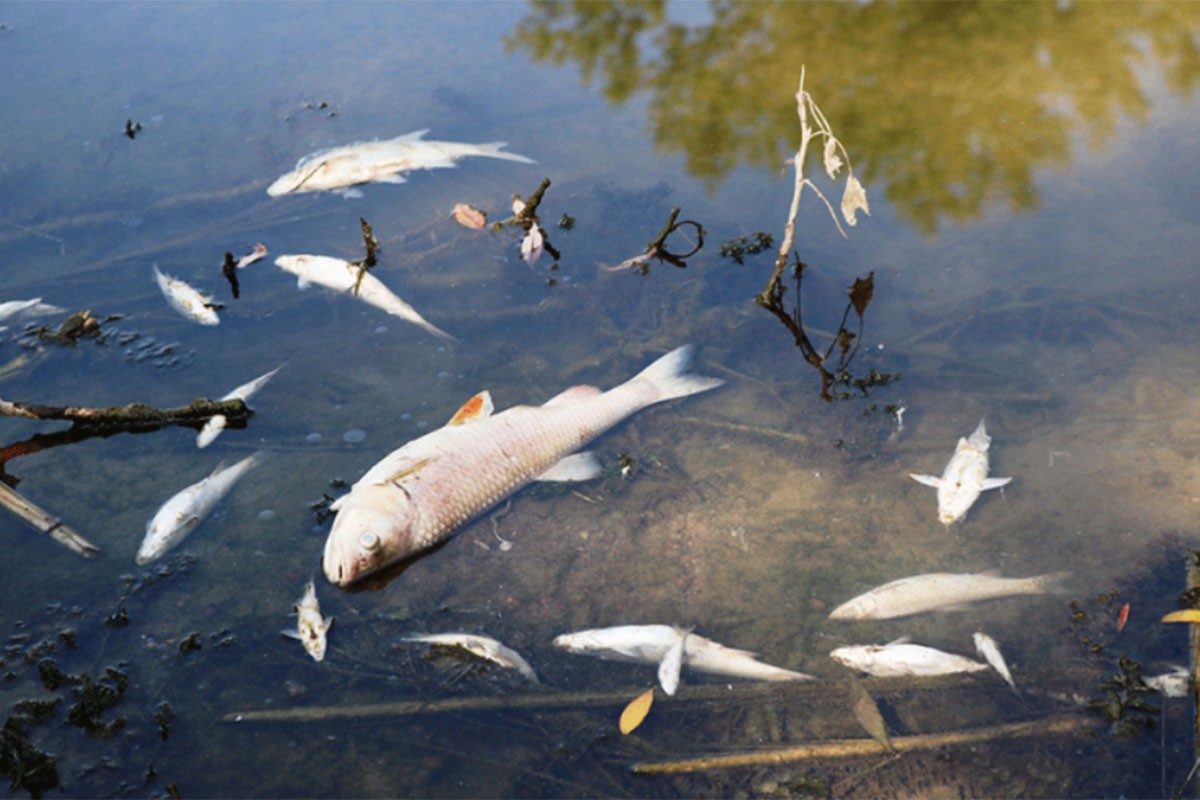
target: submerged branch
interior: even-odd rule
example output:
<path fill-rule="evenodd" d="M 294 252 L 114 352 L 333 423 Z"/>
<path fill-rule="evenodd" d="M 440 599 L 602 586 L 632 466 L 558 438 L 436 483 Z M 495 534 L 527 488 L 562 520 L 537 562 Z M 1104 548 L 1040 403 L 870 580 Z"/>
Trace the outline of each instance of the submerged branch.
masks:
<path fill-rule="evenodd" d="M 774 765 L 821 758 L 840 758 L 878 755 L 881 751 L 881 744 L 874 739 L 843 739 L 805 744 L 783 749 L 745 752 L 671 761 L 633 764 L 632 771 L 638 774 L 651 775 L 677 774 L 723 768 Z M 1074 733 L 1095 722 L 1090 718 L 1073 714 L 1029 721 L 934 734 L 896 737 L 890 739 L 893 752 L 934 749 L 1001 739 Z"/>
<path fill-rule="evenodd" d="M 68 406 L 53 406 L 0 400 L 0 415 L 15 416 L 41 420 L 67 420 L 80 427 L 92 429 L 109 429 L 133 431 L 157 428 L 172 424 L 200 424 L 217 415 L 224 415 L 232 425 L 244 421 L 253 413 L 242 400 L 213 401 L 205 398 L 198 398 L 185 407 L 162 409 L 140 403 L 104 408 L 92 408 Z"/>

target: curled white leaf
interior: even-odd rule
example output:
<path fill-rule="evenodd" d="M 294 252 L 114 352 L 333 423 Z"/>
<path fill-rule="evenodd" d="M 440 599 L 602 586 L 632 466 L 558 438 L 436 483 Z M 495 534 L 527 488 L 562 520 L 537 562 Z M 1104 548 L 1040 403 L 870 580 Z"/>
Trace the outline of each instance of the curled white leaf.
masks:
<path fill-rule="evenodd" d="M 865 189 L 855 176 L 852 174 L 848 176 L 845 189 L 841 203 L 841 211 L 848 225 L 853 226 L 857 224 L 857 213 L 860 209 L 869 215 L 870 212 Z"/>
<path fill-rule="evenodd" d="M 837 153 L 839 143 L 835 136 L 829 136 L 826 140 L 824 148 L 823 158 L 825 170 L 831 179 L 836 179 L 837 175 L 843 165 L 841 158 Z"/>
<path fill-rule="evenodd" d="M 534 224 L 526 234 L 521 243 L 520 250 L 522 259 L 530 266 L 534 265 L 541 255 L 543 250 L 544 238 L 539 225 Z"/>

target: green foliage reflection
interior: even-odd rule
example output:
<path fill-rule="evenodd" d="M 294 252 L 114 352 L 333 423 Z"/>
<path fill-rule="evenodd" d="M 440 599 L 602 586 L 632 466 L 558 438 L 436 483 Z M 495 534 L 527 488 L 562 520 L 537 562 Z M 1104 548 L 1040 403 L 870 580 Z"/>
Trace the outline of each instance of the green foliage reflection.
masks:
<path fill-rule="evenodd" d="M 941 222 L 976 218 L 987 203 L 1001 201 L 1018 210 L 1037 206 L 1033 170 L 1068 163 L 1073 133 L 1080 132 L 1093 147 L 1106 141 L 1123 115 L 1142 122 L 1149 105 L 1136 76 L 1140 64 L 1155 64 L 1171 92 L 1191 92 L 1200 76 L 1200 3 L 1100 3 L 792 3 L 712 1 L 707 24 L 687 25 L 669 21 L 663 2 L 532 1 L 530 13 L 507 38 L 508 45 L 552 64 L 576 63 L 586 84 L 599 80 L 605 98 L 619 104 L 642 91 L 649 95 L 648 113 L 656 143 L 664 152 L 684 154 L 689 171 L 713 186 L 738 163 L 777 169 L 796 142 L 794 110 L 785 98 L 805 62 L 817 77 L 810 88 L 832 111 L 830 122 L 854 141 L 864 183 L 884 188 L 888 200 L 922 232 L 933 233 Z"/>

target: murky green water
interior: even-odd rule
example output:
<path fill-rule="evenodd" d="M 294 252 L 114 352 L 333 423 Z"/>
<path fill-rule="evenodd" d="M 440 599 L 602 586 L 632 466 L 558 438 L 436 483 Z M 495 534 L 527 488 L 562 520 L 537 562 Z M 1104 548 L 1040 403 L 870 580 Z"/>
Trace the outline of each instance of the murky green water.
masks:
<path fill-rule="evenodd" d="M 1126 653 L 1150 675 L 1188 659 L 1185 632 L 1157 622 L 1182 592 L 1200 495 L 1195 214 L 1198 7 L 1190 4 L 462 4 L 268 4 L 11 4 L 1 8 L 0 301 L 35 297 L 103 319 L 104 341 L 38 345 L 19 319 L 1 334 L 4 400 L 90 406 L 145 402 L 165 408 L 220 394 L 282 363 L 285 368 L 252 402 L 254 418 L 199 452 L 189 428 L 88 439 L 7 460 L 20 492 L 93 540 L 104 555 L 85 561 L 5 512 L 0 701 L 8 720 L 0 761 L 16 795 L 57 780 L 66 796 L 1083 796 L 1153 796 L 1180 791 L 1195 758 L 1188 701 L 1166 701 L 1165 716 L 1131 707 L 1117 725 L 1057 697 L 1099 698 Z M 279 633 L 319 560 L 328 525 L 312 507 L 403 442 L 442 425 L 469 396 L 487 387 L 499 407 L 543 401 L 576 382 L 612 386 L 685 341 L 697 344 L 697 370 L 728 380 L 722 390 L 643 412 L 595 444 L 612 475 L 568 490 L 534 487 L 385 584 L 347 593 L 317 579 L 323 611 L 337 618 L 321 665 Z M 860 737 L 831 648 L 901 637 L 969 655 L 976 629 L 998 639 L 1025 694 L 1018 698 L 994 676 L 938 681 L 867 681 L 896 737 L 1065 718 L 1094 720 L 1091 732 L 1010 735 L 885 758 L 877 753 L 657 777 L 631 774 L 632 764 Z M 799 134 L 795 96 L 800 71 L 867 188 L 871 211 L 843 238 L 816 194 L 805 191 L 796 226 L 804 333 L 822 355 L 838 330 L 854 280 L 874 274 L 861 337 L 853 308 L 845 320 L 858 348 L 830 403 L 783 321 L 756 306 L 784 232 Z M 626 738 L 615 729 L 620 708 L 654 681 L 654 669 L 569 656 L 549 645 L 563 631 L 629 623 L 673 623 L 825 680 L 815 688 L 727 683 L 684 671 L 684 689 Z M 346 200 L 329 194 L 268 198 L 265 186 L 312 150 L 425 128 L 435 140 L 507 143 L 536 166 L 475 158 Z M 830 605 L 905 574 L 995 569 L 1009 575 L 1072 570 L 1072 595 L 1003 600 L 962 612 L 875 623 L 830 623 Z M 449 345 L 368 306 L 296 283 L 270 263 L 280 253 L 362 256 L 361 216 L 382 242 L 377 275 L 458 342 Z M 174 554 L 142 569 L 133 560 L 147 520 L 172 493 L 256 449 L 270 456 Z M 984 416 L 993 437 L 992 472 L 1015 481 L 982 497 L 961 526 L 942 528 L 933 493 L 906 473 L 940 473 L 954 446 Z M 545 686 L 399 642 L 405 634 L 454 630 L 490 634 L 529 657 Z M 505 219 L 513 194 L 528 195 L 550 178 L 539 213 L 559 257 L 522 263 L 517 230 L 470 232 L 449 216 L 460 201 Z M 675 209 L 704 228 L 703 248 L 681 268 L 655 260 L 646 274 L 600 270 L 640 254 Z M 226 304 L 218 328 L 197 327 L 168 308 L 151 276 L 154 263 Z M 272 256 L 241 271 L 236 301 L 219 266 L 261 241 Z M 65 424 L 5 418 L 7 442 L 63 430 Z M 319 719 L 229 722 L 229 714 L 312 708 Z M 775 244 L 736 263 L 721 246 L 762 232 Z M 842 193 L 813 155 L 805 171 L 836 208 Z M 667 241 L 677 254 L 699 243 L 689 227 Z M 615 475 L 622 452 L 637 464 L 632 481 Z M 419 714 L 387 703 L 441 702 Z M 1131 620 L 1118 635 L 1114 618 L 1127 601 Z M 499 698 L 505 708 L 470 708 L 475 699 Z M 785 318 L 798 294 L 788 271 Z M 52 664 L 77 681 L 53 682 Z"/>

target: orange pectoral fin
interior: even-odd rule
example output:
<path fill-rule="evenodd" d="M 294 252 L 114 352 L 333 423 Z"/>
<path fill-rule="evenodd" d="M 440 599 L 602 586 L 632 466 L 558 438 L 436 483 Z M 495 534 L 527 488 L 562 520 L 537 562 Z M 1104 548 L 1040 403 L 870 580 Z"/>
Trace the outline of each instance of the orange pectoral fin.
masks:
<path fill-rule="evenodd" d="M 494 405 L 489 392 L 485 390 L 470 398 L 452 417 L 446 425 L 452 426 L 459 425 L 478 419 L 486 418 L 494 412 Z"/>

